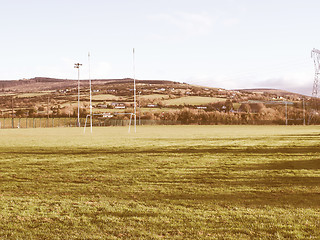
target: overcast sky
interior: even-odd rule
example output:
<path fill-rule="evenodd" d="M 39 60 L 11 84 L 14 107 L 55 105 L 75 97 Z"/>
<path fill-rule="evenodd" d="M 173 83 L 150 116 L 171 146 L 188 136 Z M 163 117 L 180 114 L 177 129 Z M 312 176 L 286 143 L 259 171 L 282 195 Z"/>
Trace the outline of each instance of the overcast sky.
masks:
<path fill-rule="evenodd" d="M 80 75 L 82 79 L 88 78 L 88 51 L 91 51 L 91 78 L 124 78 L 133 76 L 132 63 L 132 48 L 135 47 L 136 69 L 136 78 L 141 79 L 163 79 L 213 87 L 220 87 L 229 89 L 242 88 L 278 88 L 311 95 L 314 76 L 314 65 L 309 53 L 314 48 L 320 48 L 319 12 L 320 6 L 319 0 L 185 0 L 27 0 L 0 0 L 0 27 L 1 31 L 0 46 L 0 80 L 6 80 L 39 77 L 51 77 L 77 79 L 77 73 L 73 66 L 76 61 L 83 64 Z"/>

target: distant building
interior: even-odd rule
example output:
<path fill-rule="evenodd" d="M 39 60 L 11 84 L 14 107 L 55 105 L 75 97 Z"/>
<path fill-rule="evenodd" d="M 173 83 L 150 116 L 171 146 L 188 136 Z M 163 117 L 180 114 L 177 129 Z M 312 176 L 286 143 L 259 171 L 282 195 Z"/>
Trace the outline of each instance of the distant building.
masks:
<path fill-rule="evenodd" d="M 148 104 L 147 107 L 152 108 L 154 108 L 158 106 L 159 105 L 153 104 Z"/>
<path fill-rule="evenodd" d="M 102 117 L 105 118 L 112 118 L 114 115 L 108 112 L 107 113 L 103 113 Z"/>
<path fill-rule="evenodd" d="M 100 108 L 108 108 L 108 106 L 103 104 L 98 104 L 97 107 Z"/>
<path fill-rule="evenodd" d="M 125 109 L 126 108 L 125 104 L 121 103 L 111 103 L 111 106 L 116 109 Z"/>
<path fill-rule="evenodd" d="M 125 105 L 119 105 L 114 107 L 116 109 L 125 109 L 126 108 Z"/>

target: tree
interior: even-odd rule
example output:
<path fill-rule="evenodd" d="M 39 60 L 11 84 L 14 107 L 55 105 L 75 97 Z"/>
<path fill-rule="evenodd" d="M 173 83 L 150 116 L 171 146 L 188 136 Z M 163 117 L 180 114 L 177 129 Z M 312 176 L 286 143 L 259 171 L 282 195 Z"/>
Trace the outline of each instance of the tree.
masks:
<path fill-rule="evenodd" d="M 225 106 L 226 108 L 225 107 L 226 112 L 230 112 L 233 108 L 233 105 L 230 99 L 229 99 L 225 101 Z"/>
<path fill-rule="evenodd" d="M 17 117 L 23 117 L 25 114 L 23 110 L 22 109 L 18 109 L 15 114 Z"/>

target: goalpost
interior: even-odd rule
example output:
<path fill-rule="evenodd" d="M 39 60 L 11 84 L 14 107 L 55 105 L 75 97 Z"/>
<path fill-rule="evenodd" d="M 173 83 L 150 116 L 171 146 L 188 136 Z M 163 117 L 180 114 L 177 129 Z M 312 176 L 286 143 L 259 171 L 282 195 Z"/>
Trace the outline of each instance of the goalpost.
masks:
<path fill-rule="evenodd" d="M 86 115 L 86 118 L 84 128 L 84 135 L 86 131 L 87 121 L 88 117 L 90 117 L 91 119 L 91 124 L 90 122 L 91 128 L 92 129 L 92 117 L 95 116 L 103 116 L 104 114 L 91 114 Z M 130 115 L 129 125 L 128 132 L 129 134 L 131 130 L 132 119 L 132 116 L 135 114 L 131 113 L 114 113 L 114 115 Z M 92 131 L 91 132 L 92 134 Z"/>
<path fill-rule="evenodd" d="M 136 88 L 135 69 L 135 48 L 133 48 L 133 72 L 134 96 L 134 109 L 133 113 L 115 113 L 115 115 L 119 115 L 122 114 L 126 115 L 130 115 L 130 117 L 128 133 L 130 133 L 130 129 L 133 115 L 134 117 L 134 130 L 136 133 L 136 110 L 137 106 L 136 101 Z M 92 87 L 91 83 L 90 66 L 90 52 L 88 52 L 88 58 L 89 72 L 89 76 L 90 94 L 90 115 L 89 113 L 86 117 L 84 129 L 84 134 L 86 130 L 87 118 L 90 117 L 90 125 L 91 135 L 92 133 L 92 128 L 93 116 L 97 116 L 98 115 L 103 116 L 103 114 L 93 114 L 92 110 Z"/>

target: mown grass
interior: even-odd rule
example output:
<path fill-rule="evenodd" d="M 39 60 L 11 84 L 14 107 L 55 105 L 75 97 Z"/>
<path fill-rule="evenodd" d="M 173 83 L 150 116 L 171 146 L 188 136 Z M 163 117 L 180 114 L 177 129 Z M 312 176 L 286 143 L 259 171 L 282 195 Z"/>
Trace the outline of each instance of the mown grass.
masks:
<path fill-rule="evenodd" d="M 320 130 L 318 126 L 182 126 L 164 126 L 150 127 L 139 127 L 137 133 L 128 134 L 125 127 L 94 128 L 94 133 L 83 135 L 83 129 L 70 128 L 66 129 L 9 129 L 0 131 L 0 183 L 0 238 L 5 239 L 236 239 L 318 239 L 320 235 L 319 225 L 320 189 Z"/>

